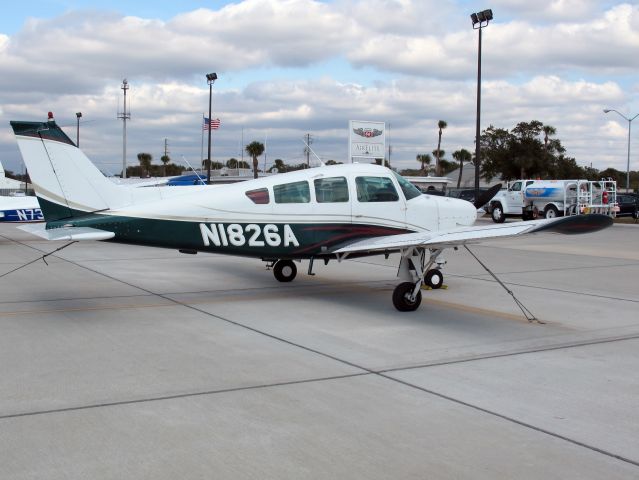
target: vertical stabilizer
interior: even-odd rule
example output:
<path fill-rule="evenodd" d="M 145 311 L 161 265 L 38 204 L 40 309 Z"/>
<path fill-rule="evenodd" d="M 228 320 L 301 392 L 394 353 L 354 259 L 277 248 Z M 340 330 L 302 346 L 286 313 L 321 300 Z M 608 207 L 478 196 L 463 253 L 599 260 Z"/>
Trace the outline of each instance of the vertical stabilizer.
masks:
<path fill-rule="evenodd" d="M 11 121 L 24 162 L 28 170 L 35 191 L 47 222 L 80 216 L 89 212 L 104 211 L 128 204 L 131 200 L 130 189 L 114 184 L 105 177 L 54 121 L 44 122 L 29 122 Z"/>

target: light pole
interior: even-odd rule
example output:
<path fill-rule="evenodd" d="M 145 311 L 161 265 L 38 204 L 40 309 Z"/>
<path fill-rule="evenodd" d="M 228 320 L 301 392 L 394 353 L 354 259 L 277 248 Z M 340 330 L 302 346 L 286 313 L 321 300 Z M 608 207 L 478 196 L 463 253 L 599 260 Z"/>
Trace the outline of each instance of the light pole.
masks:
<path fill-rule="evenodd" d="M 81 112 L 77 112 L 76 114 L 77 120 L 77 130 L 76 145 L 79 149 L 79 132 L 80 118 L 82 117 L 82 113 Z"/>
<path fill-rule="evenodd" d="M 633 118 L 629 118 L 622 114 L 616 110 L 612 109 L 603 109 L 604 113 L 615 112 L 627 121 L 628 121 L 628 136 L 627 159 L 626 184 L 626 192 L 629 193 L 630 191 L 630 174 L 629 176 L 630 168 L 630 153 L 631 131 L 631 123 L 639 114 L 635 115 Z"/>
<path fill-rule="evenodd" d="M 216 73 L 210 73 L 205 75 L 209 86 L 209 112 L 207 128 L 208 130 L 208 139 L 207 172 L 207 186 L 211 181 L 211 128 L 212 106 L 212 88 L 213 84 L 218 77 Z"/>
<path fill-rule="evenodd" d="M 479 30 L 478 49 L 478 62 L 477 85 L 477 101 L 476 124 L 476 141 L 475 164 L 475 199 L 479 199 L 480 154 L 480 122 L 481 100 L 481 59 L 482 37 L 482 29 L 488 25 L 493 18 L 493 14 L 491 9 L 487 9 L 470 15 L 473 27 L 473 29 Z"/>

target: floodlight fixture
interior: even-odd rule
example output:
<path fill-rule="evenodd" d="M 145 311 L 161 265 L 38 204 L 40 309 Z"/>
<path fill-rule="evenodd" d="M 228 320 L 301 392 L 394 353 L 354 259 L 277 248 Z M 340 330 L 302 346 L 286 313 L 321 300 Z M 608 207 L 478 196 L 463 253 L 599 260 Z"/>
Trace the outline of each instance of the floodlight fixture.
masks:
<path fill-rule="evenodd" d="M 493 14 L 491 9 L 487 9 L 470 15 L 474 30 L 475 29 L 480 29 L 488 25 L 488 24 L 493 18 Z"/>
<path fill-rule="evenodd" d="M 218 77 L 216 73 L 214 72 L 212 73 L 210 73 L 206 74 L 207 81 L 210 83 L 213 83 Z"/>

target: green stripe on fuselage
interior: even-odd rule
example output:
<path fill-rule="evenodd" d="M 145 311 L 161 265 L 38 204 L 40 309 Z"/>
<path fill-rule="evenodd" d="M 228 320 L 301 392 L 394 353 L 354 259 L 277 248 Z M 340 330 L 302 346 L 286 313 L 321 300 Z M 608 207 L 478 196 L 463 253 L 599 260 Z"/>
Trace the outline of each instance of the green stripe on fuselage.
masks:
<path fill-rule="evenodd" d="M 73 211 L 74 217 L 46 223 L 48 229 L 65 226 L 88 227 L 114 232 L 116 237 L 108 241 L 114 242 L 177 249 L 192 250 L 262 258 L 301 258 L 327 254 L 338 247 L 359 239 L 383 235 L 406 233 L 408 231 L 393 228 L 345 223 L 309 224 L 277 223 L 194 222 L 131 217 Z"/>

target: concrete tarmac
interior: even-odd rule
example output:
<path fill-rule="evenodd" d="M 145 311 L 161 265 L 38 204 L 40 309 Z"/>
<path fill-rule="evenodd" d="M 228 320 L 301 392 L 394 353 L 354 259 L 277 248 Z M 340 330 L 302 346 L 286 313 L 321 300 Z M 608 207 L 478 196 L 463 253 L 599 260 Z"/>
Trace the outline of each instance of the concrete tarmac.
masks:
<path fill-rule="evenodd" d="M 295 282 L 280 285 L 259 260 L 213 255 L 182 255 L 175 251 L 92 242 L 74 244 L 40 261 L 39 257 L 60 247 L 3 224 L 0 236 L 0 479 L 425 479 L 622 479 L 639 478 L 639 226 L 616 225 L 596 234 L 577 236 L 541 235 L 492 242 L 469 247 L 541 322 L 528 322 L 512 298 L 464 249 L 446 252 L 445 289 L 423 292 L 423 304 L 417 312 L 398 313 L 391 302 L 398 259 L 377 257 L 315 265 L 315 276 L 306 276 L 307 262 L 301 264 Z"/>

